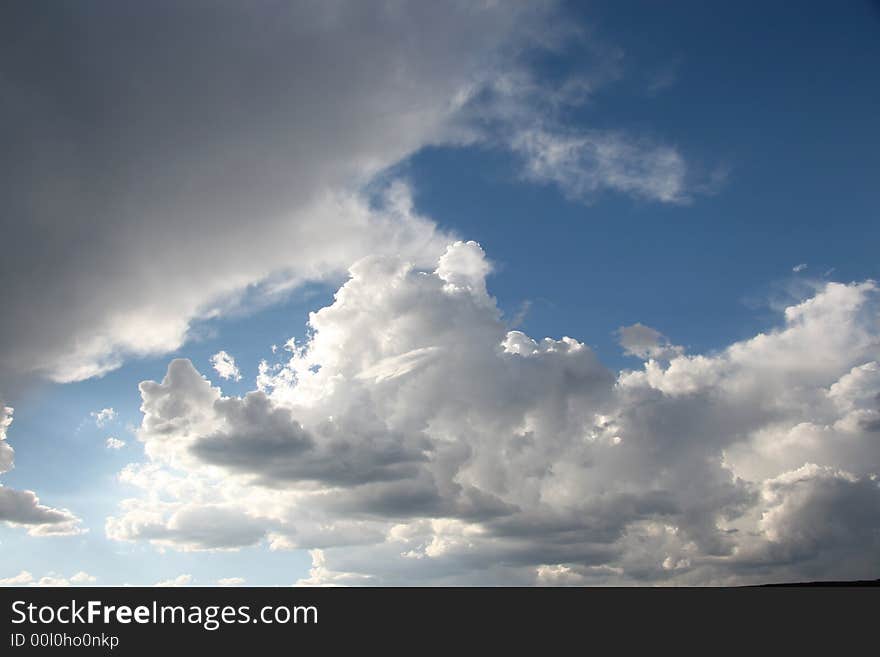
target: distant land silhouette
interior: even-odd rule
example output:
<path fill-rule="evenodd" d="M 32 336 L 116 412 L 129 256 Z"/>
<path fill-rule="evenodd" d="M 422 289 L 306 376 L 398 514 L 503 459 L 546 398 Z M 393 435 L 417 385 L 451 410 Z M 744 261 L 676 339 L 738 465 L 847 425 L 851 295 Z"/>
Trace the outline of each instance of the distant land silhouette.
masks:
<path fill-rule="evenodd" d="M 876 587 L 880 586 L 880 579 L 873 579 L 875 580 L 827 581 L 795 582 L 787 583 L 779 583 L 755 585 L 759 587 L 789 587 L 793 586 L 798 587 Z"/>

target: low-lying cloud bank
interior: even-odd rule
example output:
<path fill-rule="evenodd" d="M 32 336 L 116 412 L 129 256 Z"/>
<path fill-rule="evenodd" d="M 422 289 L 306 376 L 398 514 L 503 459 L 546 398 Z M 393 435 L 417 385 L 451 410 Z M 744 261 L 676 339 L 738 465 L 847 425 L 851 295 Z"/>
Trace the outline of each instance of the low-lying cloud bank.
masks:
<path fill-rule="evenodd" d="M 6 578 L 0 578 L 0 586 L 20 586 L 43 587 L 57 587 L 86 586 L 95 584 L 97 578 L 83 571 L 77 572 L 69 578 L 55 573 L 50 573 L 38 579 L 30 571 L 22 570 L 16 575 Z"/>
<path fill-rule="evenodd" d="M 314 566 L 305 584 L 434 584 L 741 583 L 798 579 L 875 577 L 880 564 L 880 308 L 876 283 L 825 284 L 810 298 L 785 310 L 782 326 L 711 354 L 690 354 L 647 326 L 626 327 L 619 332 L 625 350 L 644 359 L 639 369 L 614 373 L 602 365 L 589 347 L 571 338 L 537 340 L 507 327 L 485 284 L 491 266 L 479 244 L 456 242 L 429 269 L 392 257 L 368 257 L 355 264 L 332 304 L 311 315 L 308 341 L 290 344 L 286 362 L 262 363 L 256 389 L 242 397 L 225 397 L 186 360 L 171 361 L 163 381 L 141 383 L 143 422 L 138 432 L 149 460 L 128 466 L 120 476 L 145 494 L 125 501 L 105 526 L 109 537 L 183 550 L 233 549 L 265 542 L 273 549 L 310 549 Z"/>

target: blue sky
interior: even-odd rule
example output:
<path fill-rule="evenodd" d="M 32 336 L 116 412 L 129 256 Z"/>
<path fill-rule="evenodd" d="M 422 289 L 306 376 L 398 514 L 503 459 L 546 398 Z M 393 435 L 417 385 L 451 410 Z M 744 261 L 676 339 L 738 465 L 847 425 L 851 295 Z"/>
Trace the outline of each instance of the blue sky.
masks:
<path fill-rule="evenodd" d="M 557 182 L 528 177 L 521 153 L 501 139 L 483 138 L 467 143 L 431 138 L 386 160 L 371 193 L 379 197 L 390 180 L 405 181 L 411 191 L 415 212 L 462 239 L 478 241 L 494 267 L 486 282 L 510 326 L 536 338 L 569 336 L 590 346 L 608 370 L 641 369 L 642 359 L 623 353 L 616 330 L 637 323 L 655 328 L 689 353 L 713 355 L 734 343 L 784 325 L 780 310 L 811 297 L 829 283 L 878 279 L 880 136 L 880 87 L 878 83 L 880 11 L 869 3 L 712 3 L 589 2 L 563 5 L 561 15 L 584 30 L 583 38 L 556 50 L 526 50 L 516 60 L 545 91 L 581 75 L 596 81 L 585 99 L 556 109 L 553 120 L 567 135 L 595 131 L 672 149 L 687 163 L 686 199 L 670 202 L 602 185 L 596 191 L 573 193 Z M 42 503 L 74 511 L 89 532 L 71 536 L 33 538 L 19 526 L 0 526 L 5 559 L 0 579 L 26 570 L 36 575 L 90 573 L 99 584 L 151 583 L 189 573 L 194 583 L 211 584 L 222 578 L 243 577 L 250 584 L 289 584 L 306 577 L 314 561 L 306 549 L 270 550 L 262 543 L 230 551 L 182 551 L 141 540 L 123 542 L 105 536 L 105 518 L 118 513 L 120 501 L 139 493 L 117 477 L 127 463 L 146 461 L 135 431 L 142 421 L 138 384 L 145 380 L 161 381 L 172 358 L 186 358 L 227 396 L 253 391 L 259 361 L 282 362 L 283 351 L 271 352 L 291 338 L 306 342 L 309 313 L 328 305 L 345 276 L 334 270 L 258 308 L 192 319 L 187 339 L 175 349 L 126 356 L 122 365 L 81 381 L 54 383 L 29 377 L 27 385 L 7 385 L 4 393 L 16 410 L 7 440 L 15 449 L 15 468 L 2 476 L 7 487 L 36 490 Z M 222 349 L 234 357 L 243 379 L 223 382 L 211 368 L 210 357 Z M 114 408 L 118 417 L 99 428 L 89 414 L 104 408 Z M 109 435 L 127 442 L 119 451 L 104 447 Z M 215 252 L 217 269 L 225 266 L 223 250 Z M 309 245 L 290 244 L 292 258 Z"/>
<path fill-rule="evenodd" d="M 824 3 L 802 3 L 796 12 L 781 3 L 761 7 L 684 2 L 669 6 L 649 3 L 592 3 L 578 12 L 593 23 L 600 38 L 623 50 L 624 74 L 570 119 L 583 125 L 605 125 L 663 136 L 705 167 L 729 171 L 718 191 L 684 206 L 647 203 L 609 193 L 586 203 L 568 202 L 552 187 L 520 185 L 515 166 L 504 154 L 431 148 L 413 157 L 408 170 L 416 184 L 418 204 L 425 212 L 485 245 L 502 268 L 493 281 L 493 291 L 509 309 L 525 299 L 551 302 L 526 318 L 524 326 L 534 335 L 559 335 L 578 327 L 578 336 L 599 347 L 604 358 L 615 358 L 612 330 L 639 320 L 698 350 L 713 349 L 751 334 L 774 320 L 765 304 L 787 290 L 793 266 L 808 264 L 801 277 L 821 278 L 832 268 L 831 279 L 846 281 L 878 276 L 877 172 L 880 168 L 876 121 L 880 99 L 873 68 L 878 56 L 877 13 L 866 2 L 832 8 Z M 653 77 L 668 72 L 668 85 L 652 93 Z"/>

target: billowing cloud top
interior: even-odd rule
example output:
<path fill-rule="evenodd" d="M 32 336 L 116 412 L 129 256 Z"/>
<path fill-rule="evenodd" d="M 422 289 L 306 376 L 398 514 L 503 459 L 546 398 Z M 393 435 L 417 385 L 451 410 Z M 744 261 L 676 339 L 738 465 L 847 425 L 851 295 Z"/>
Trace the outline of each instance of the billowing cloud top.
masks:
<path fill-rule="evenodd" d="M 314 568 L 307 583 L 618 583 L 637 582 L 722 583 L 821 576 L 858 577 L 877 569 L 880 510 L 878 430 L 880 426 L 880 333 L 876 284 L 829 284 L 785 312 L 783 326 L 710 355 L 689 355 L 667 344 L 661 361 L 651 357 L 661 337 L 644 326 L 624 333 L 630 351 L 647 359 L 641 369 L 614 374 L 601 364 L 589 347 L 571 338 L 535 340 L 518 331 L 508 331 L 485 282 L 491 267 L 477 243 L 456 241 L 429 269 L 386 255 L 358 261 L 331 304 L 310 316 L 311 337 L 284 362 L 261 365 L 257 389 L 240 398 L 225 397 L 185 360 L 173 360 L 163 381 L 142 383 L 144 420 L 139 432 L 150 461 L 126 468 L 122 479 L 146 490 L 146 496 L 127 500 L 106 525 L 109 537 L 184 549 L 232 549 L 266 540 L 273 549 L 313 549 Z"/>
<path fill-rule="evenodd" d="M 211 363 L 218 376 L 222 379 L 239 381 L 242 377 L 234 358 L 225 351 L 222 350 L 211 357 Z"/>

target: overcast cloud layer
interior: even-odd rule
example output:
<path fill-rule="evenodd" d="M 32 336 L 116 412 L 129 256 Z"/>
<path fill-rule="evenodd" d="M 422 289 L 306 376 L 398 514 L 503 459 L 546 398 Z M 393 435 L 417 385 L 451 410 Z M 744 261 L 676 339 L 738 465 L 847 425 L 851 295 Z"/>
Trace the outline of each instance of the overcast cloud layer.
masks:
<path fill-rule="evenodd" d="M 394 257 L 371 256 L 357 263 L 332 304 L 311 315 L 309 342 L 288 345 L 289 359 L 262 365 L 257 389 L 240 398 L 223 396 L 186 360 L 173 360 L 163 381 L 141 383 L 144 418 L 139 434 L 150 460 L 126 468 L 121 478 L 144 489 L 144 496 L 127 500 L 105 528 L 111 538 L 185 550 L 232 549 L 265 541 L 273 549 L 308 548 L 313 554 L 312 584 L 490 583 L 553 584 L 656 582 L 717 583 L 871 576 L 880 556 L 880 362 L 880 307 L 876 283 L 828 284 L 802 303 L 786 308 L 781 326 L 710 355 L 688 354 L 645 326 L 623 329 L 624 346 L 646 358 L 640 369 L 615 373 L 603 366 L 589 347 L 571 338 L 537 340 L 507 328 L 485 284 L 490 265 L 478 244 L 457 242 L 428 270 Z"/>

